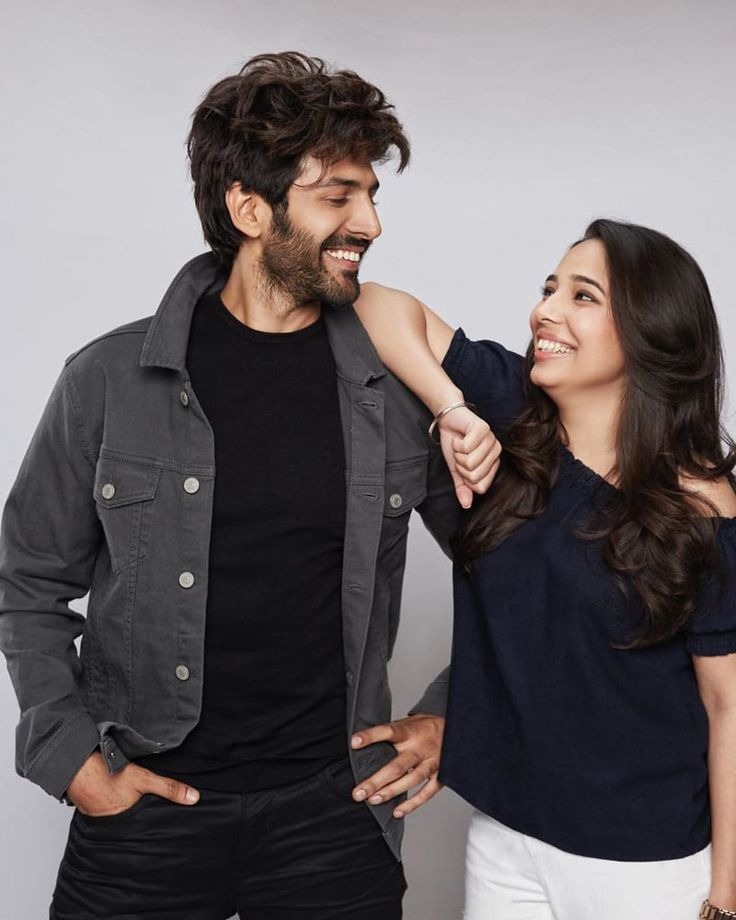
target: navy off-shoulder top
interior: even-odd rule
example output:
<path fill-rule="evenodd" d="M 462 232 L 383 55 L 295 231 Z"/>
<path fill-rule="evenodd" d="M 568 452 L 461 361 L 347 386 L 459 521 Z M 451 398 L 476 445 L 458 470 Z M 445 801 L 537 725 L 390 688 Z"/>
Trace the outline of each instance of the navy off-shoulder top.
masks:
<path fill-rule="evenodd" d="M 706 760 L 709 728 L 694 674 L 691 655 L 722 655 L 736 652 L 736 519 L 720 519 L 719 544 L 725 559 L 726 584 L 711 592 L 704 608 L 676 638 L 656 647 L 627 651 L 613 647 L 631 636 L 632 611 L 602 560 L 599 545 L 575 536 L 615 488 L 561 447 L 560 470 L 545 514 L 512 533 L 499 547 L 479 558 L 469 578 L 457 566 L 454 575 L 455 616 L 448 714 L 440 778 L 475 807 L 512 828 L 574 854 L 617 860 L 660 860 L 689 856 L 709 844 L 710 830 Z M 523 407 L 522 358 L 491 342 L 472 342 L 458 329 L 445 360 L 446 371 L 494 428 L 505 428 Z"/>

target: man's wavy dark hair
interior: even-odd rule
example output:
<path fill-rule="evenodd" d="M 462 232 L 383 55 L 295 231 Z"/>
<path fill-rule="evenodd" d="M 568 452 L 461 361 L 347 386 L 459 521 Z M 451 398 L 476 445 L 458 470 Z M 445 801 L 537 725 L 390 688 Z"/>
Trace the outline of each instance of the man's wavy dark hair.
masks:
<path fill-rule="evenodd" d="M 274 208 L 285 208 L 287 191 L 299 174 L 304 157 L 310 155 L 329 165 L 347 157 L 373 163 L 386 161 L 396 149 L 399 173 L 410 161 L 410 145 L 402 126 L 382 92 L 350 70 L 330 71 L 323 60 L 296 52 L 257 55 L 249 60 L 239 72 L 216 83 L 195 110 L 187 143 L 195 200 L 206 241 L 226 266 L 231 266 L 244 237 L 232 224 L 225 202 L 225 192 L 234 182 L 263 197 Z"/>

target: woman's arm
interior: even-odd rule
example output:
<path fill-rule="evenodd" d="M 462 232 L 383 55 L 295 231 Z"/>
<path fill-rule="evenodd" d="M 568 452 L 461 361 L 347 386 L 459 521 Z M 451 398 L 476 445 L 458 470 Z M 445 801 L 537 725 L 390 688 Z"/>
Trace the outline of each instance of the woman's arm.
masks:
<path fill-rule="evenodd" d="M 736 654 L 713 656 L 694 656 L 693 660 L 701 697 L 708 715 L 709 731 L 708 763 L 709 785 L 712 816 L 712 869 L 709 899 L 712 904 L 724 910 L 736 911 Z M 729 517 L 736 516 L 736 497 L 729 483 L 724 479 L 714 482 L 698 482 L 691 479 L 684 483 L 685 487 L 709 500 L 722 515 Z"/>
<path fill-rule="evenodd" d="M 440 365 L 448 349 L 454 333 L 453 329 L 412 295 L 374 283 L 361 284 L 361 293 L 354 306 L 384 364 L 436 414 L 444 407 L 462 398 L 462 393 L 452 382 Z"/>
<path fill-rule="evenodd" d="M 384 364 L 437 416 L 444 408 L 463 401 L 463 394 L 440 366 L 449 347 L 454 333 L 452 328 L 411 295 L 373 283 L 364 283 L 355 308 Z M 471 506 L 473 492 L 483 494 L 490 486 L 498 468 L 501 447 L 486 422 L 465 408 L 456 408 L 439 419 L 440 444 L 456 489 L 458 499 L 465 509 Z"/>
<path fill-rule="evenodd" d="M 693 660 L 701 694 L 708 716 L 709 728 L 708 766 L 712 821 L 712 872 L 709 899 L 713 905 L 724 910 L 736 911 L 736 654 L 715 657 L 695 656 Z"/>

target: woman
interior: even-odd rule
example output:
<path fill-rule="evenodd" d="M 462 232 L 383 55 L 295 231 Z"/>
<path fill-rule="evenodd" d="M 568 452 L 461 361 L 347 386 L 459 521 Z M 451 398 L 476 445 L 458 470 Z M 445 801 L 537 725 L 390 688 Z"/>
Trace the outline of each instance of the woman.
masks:
<path fill-rule="evenodd" d="M 489 422 L 505 448 L 496 480 L 457 538 L 455 576 L 455 621 L 450 696 L 440 779 L 475 806 L 467 849 L 466 920 L 527 918 L 644 920 L 736 916 L 736 535 L 735 450 L 720 428 L 721 354 L 717 323 L 706 282 L 694 260 L 669 238 L 641 227 L 598 219 L 547 279 L 531 318 L 532 341 L 524 359 L 491 342 L 470 342 L 408 295 L 365 284 L 357 308 L 383 359 L 435 412 L 464 398 Z M 456 457 L 460 471 L 475 460 Z"/>

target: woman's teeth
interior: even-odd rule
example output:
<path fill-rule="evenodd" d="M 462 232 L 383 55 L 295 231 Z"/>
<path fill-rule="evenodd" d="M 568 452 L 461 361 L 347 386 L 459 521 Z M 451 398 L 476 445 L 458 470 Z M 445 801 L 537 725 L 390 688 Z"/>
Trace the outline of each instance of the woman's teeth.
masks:
<path fill-rule="evenodd" d="M 541 338 L 537 340 L 536 346 L 539 351 L 551 353 L 564 354 L 572 353 L 574 349 L 561 343 L 546 339 Z"/>

